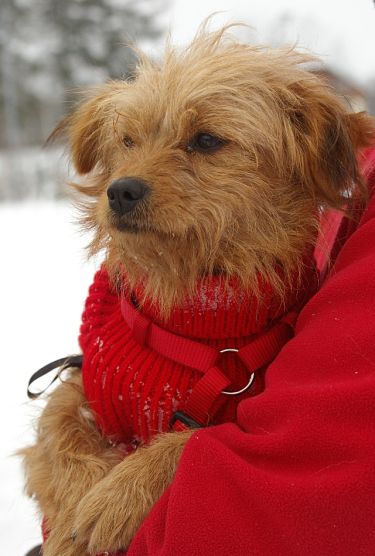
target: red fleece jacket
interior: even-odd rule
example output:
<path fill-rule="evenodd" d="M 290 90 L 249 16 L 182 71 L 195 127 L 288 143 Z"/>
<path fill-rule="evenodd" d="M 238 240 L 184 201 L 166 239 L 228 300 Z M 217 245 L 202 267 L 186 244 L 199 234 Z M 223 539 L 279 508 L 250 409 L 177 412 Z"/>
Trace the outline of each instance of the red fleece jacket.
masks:
<path fill-rule="evenodd" d="M 350 556 L 375 555 L 375 197 L 374 195 L 357 231 L 349 238 L 338 256 L 333 274 L 300 314 L 295 338 L 288 343 L 267 371 L 265 392 L 240 403 L 236 422 L 209 428 L 196 432 L 186 446 L 173 484 L 157 503 L 130 546 L 127 556 L 245 556 Z M 370 164 L 375 162 L 375 150 L 368 156 L 367 173 Z M 375 184 L 375 171 L 370 181 Z"/>

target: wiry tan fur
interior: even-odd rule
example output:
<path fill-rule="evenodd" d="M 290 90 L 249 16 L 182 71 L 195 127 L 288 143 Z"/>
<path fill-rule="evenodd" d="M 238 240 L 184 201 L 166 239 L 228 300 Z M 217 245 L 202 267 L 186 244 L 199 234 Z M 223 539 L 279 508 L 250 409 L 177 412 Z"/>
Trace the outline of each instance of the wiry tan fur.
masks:
<path fill-rule="evenodd" d="M 172 479 L 183 447 L 191 433 L 170 433 L 162 436 L 149 446 L 140 450 L 124 459 L 121 447 L 114 447 L 98 430 L 83 393 L 80 370 L 72 370 L 70 378 L 62 383 L 51 395 L 38 423 L 36 444 L 19 452 L 24 458 L 27 480 L 27 494 L 36 497 L 41 514 L 46 518 L 46 528 L 52 530 L 43 548 L 43 556 L 74 556 L 87 554 L 98 554 L 106 549 L 115 550 L 127 546 L 139 525 Z M 127 500 L 133 502 L 123 504 Z"/>
<path fill-rule="evenodd" d="M 375 124 L 366 114 L 350 114 L 344 105 L 322 81 L 303 66 L 313 58 L 292 49 L 275 50 L 238 44 L 224 30 L 210 34 L 203 30 L 185 51 L 178 53 L 168 46 L 164 62 L 159 65 L 142 56 L 134 81 L 113 81 L 94 91 L 57 130 L 67 132 L 76 172 L 86 177 L 76 187 L 89 201 L 83 204 L 84 224 L 96 231 L 89 251 L 105 250 L 105 263 L 115 283 L 122 284 L 122 272 L 125 267 L 129 288 L 142 281 L 146 295 L 157 303 L 165 316 L 185 295 L 193 295 L 198 277 L 213 273 L 241 279 L 244 288 L 256 289 L 260 278 L 269 281 L 282 302 L 284 290 L 300 271 L 304 253 L 316 239 L 319 211 L 325 207 L 344 208 L 365 198 L 365 187 L 359 174 L 356 153 L 370 144 Z M 35 497 L 52 530 L 44 550 L 44 556 L 75 556 L 126 547 L 145 516 L 171 480 L 189 433 L 168 433 L 121 461 L 121 449 L 110 446 L 93 424 L 77 372 L 51 395 L 40 420 L 36 444 L 24 451 L 28 492 Z M 120 230 L 108 204 L 107 187 L 120 177 L 137 177 L 148 182 L 152 191 L 148 199 L 126 217 L 136 230 L 132 232 Z M 213 153 L 192 152 L 189 146 L 197 133 L 210 133 L 224 140 L 222 147 Z"/>

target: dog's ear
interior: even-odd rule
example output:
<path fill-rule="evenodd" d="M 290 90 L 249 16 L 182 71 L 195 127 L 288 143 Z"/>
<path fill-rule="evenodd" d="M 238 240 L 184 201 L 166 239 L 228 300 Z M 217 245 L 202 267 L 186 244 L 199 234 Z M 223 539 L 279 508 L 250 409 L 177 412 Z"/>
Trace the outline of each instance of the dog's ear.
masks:
<path fill-rule="evenodd" d="M 72 158 L 76 170 L 81 174 L 88 174 L 101 160 L 101 140 L 104 133 L 104 122 L 105 122 L 101 97 L 95 97 L 83 103 L 72 115 L 70 119 L 69 139 Z"/>
<path fill-rule="evenodd" d="M 106 125 L 107 120 L 106 115 L 108 111 L 108 94 L 105 90 L 94 94 L 89 98 L 84 101 L 69 115 L 59 123 L 47 141 L 49 142 L 62 135 L 67 136 L 72 159 L 76 171 L 80 174 L 88 174 L 98 163 L 103 162 L 104 158 L 103 146 L 105 145 Z"/>
<path fill-rule="evenodd" d="M 356 113 L 349 113 L 344 104 L 319 77 L 313 76 L 311 78 L 297 83 L 293 86 L 296 102 L 290 110 L 288 116 L 294 133 L 294 145 L 292 149 L 292 162 L 294 178 L 308 188 L 318 203 L 338 208 L 347 203 L 351 193 L 356 189 L 365 194 L 366 190 L 361 177 L 358 164 L 358 156 L 361 150 L 374 144 L 375 132 L 375 120 L 364 112 Z"/>

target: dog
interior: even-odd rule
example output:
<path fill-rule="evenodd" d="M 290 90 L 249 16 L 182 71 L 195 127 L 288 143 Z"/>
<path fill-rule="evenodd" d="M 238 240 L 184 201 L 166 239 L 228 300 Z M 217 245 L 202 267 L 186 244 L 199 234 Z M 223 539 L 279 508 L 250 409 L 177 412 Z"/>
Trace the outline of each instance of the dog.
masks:
<path fill-rule="evenodd" d="M 185 383 L 185 394 L 162 381 L 170 354 L 170 344 L 178 335 L 195 354 L 197 342 L 224 351 L 222 364 L 210 362 L 221 390 L 247 395 L 240 386 L 250 375 L 245 361 L 235 357 L 245 343 L 271 331 L 282 329 L 280 347 L 288 339 L 282 335 L 292 322 L 286 318 L 314 292 L 317 274 L 312 257 L 322 211 L 329 209 L 347 210 L 364 202 L 367 192 L 358 168 L 357 154 L 372 143 L 375 122 L 365 113 L 352 113 L 321 79 L 305 67 L 314 59 L 293 49 L 278 49 L 240 44 L 224 28 L 216 32 L 200 31 L 189 47 L 179 53 L 168 45 L 163 63 L 158 64 L 141 55 L 134 80 L 112 81 L 93 91 L 56 130 L 67 135 L 73 164 L 82 181 L 73 185 L 87 201 L 82 204 L 84 226 L 95 230 L 89 253 L 105 252 L 104 263 L 91 288 L 82 323 L 83 370 L 73 369 L 49 397 L 38 423 L 36 444 L 23 450 L 28 494 L 35 498 L 44 517 L 47 537 L 43 550 L 44 556 L 79 556 L 126 549 L 145 517 L 173 479 L 183 448 L 199 427 L 234 419 L 237 402 L 223 402 L 217 392 L 202 411 L 195 410 L 193 419 L 182 410 L 198 381 L 196 363 L 178 360 L 175 366 L 194 367 Z M 153 399 L 144 393 L 152 364 L 161 397 L 152 413 Z M 161 348 L 147 344 L 151 324 L 160 336 L 166 329 L 169 335 Z M 197 329 L 210 318 L 208 329 L 218 332 L 212 340 Z M 169 428 L 169 417 L 175 415 L 180 427 Z M 179 343 L 174 356 L 181 359 L 185 344 Z M 100 399 L 111 400 L 111 409 L 100 405 Z M 229 385 L 220 369 L 232 373 Z M 113 359 L 113 376 L 108 374 Z"/>

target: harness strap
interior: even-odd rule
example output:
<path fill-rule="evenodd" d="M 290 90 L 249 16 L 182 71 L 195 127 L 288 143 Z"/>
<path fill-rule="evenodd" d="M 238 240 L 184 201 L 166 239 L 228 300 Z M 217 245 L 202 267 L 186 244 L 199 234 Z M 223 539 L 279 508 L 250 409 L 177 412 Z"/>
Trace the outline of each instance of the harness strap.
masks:
<path fill-rule="evenodd" d="M 271 328 L 263 334 L 257 337 L 238 351 L 238 355 L 245 365 L 250 369 L 256 370 L 262 367 L 274 359 L 286 342 L 292 337 L 294 325 L 298 314 L 293 312 L 287 315 L 283 320 L 277 323 Z"/>
<path fill-rule="evenodd" d="M 184 430 L 194 424 L 198 426 L 207 426 L 212 418 L 211 409 L 221 394 L 235 395 L 248 389 L 252 384 L 255 372 L 272 361 L 284 345 L 291 337 L 297 313 L 293 312 L 289 313 L 281 320 L 264 333 L 258 336 L 240 349 L 229 349 L 219 351 L 205 344 L 177 335 L 162 328 L 153 322 L 139 311 L 133 302 L 123 297 L 121 301 L 121 310 L 124 320 L 132 331 L 134 339 L 142 345 L 146 345 L 161 355 L 175 362 L 201 372 L 203 375 L 193 389 L 183 411 L 172 417 L 171 424 L 174 430 Z M 237 392 L 225 391 L 231 381 L 216 364 L 223 351 L 235 351 L 249 371 L 250 379 L 246 387 Z"/>
<path fill-rule="evenodd" d="M 218 352 L 214 348 L 172 333 L 160 327 L 154 323 L 139 311 L 134 304 L 123 297 L 121 301 L 121 310 L 124 320 L 132 331 L 134 339 L 141 345 L 146 345 L 164 357 L 182 365 L 199 370 L 203 373 L 215 364 L 218 357 Z"/>
<path fill-rule="evenodd" d="M 185 405 L 184 412 L 191 417 L 202 426 L 208 426 L 210 419 L 210 409 L 225 388 L 230 385 L 230 381 L 218 367 L 214 366 L 209 369 L 197 383 L 193 389 Z"/>

